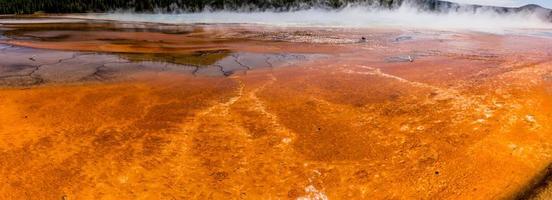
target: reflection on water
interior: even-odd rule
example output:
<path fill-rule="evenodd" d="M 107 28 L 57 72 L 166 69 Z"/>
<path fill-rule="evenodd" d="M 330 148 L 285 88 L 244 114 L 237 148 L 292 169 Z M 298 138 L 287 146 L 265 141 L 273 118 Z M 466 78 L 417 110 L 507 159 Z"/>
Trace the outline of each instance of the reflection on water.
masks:
<path fill-rule="evenodd" d="M 2 35 L 4 39 L 8 39 L 48 42 L 70 42 L 77 43 L 93 42 L 102 45 L 109 46 L 109 48 L 99 49 L 82 49 L 88 51 L 97 51 L 109 53 L 115 53 L 125 59 L 132 61 L 145 61 L 164 62 L 176 64 L 199 66 L 206 66 L 211 65 L 229 55 L 232 51 L 226 49 L 208 48 L 196 51 L 202 47 L 196 46 L 191 48 L 185 44 L 181 45 L 178 40 L 167 40 L 137 39 L 132 34 L 125 36 L 124 33 L 135 33 L 140 32 L 147 33 L 151 32 L 163 34 L 173 34 L 178 37 L 185 37 L 189 34 L 194 32 L 193 28 L 186 26 L 157 26 L 150 24 L 131 24 L 105 23 L 101 22 L 99 23 L 43 23 L 33 24 L 17 23 L 7 25 Z M 93 31 L 100 32 L 108 32 L 113 33 L 124 32 L 120 34 L 113 34 L 111 38 L 103 38 L 105 35 L 83 35 L 80 33 L 88 33 Z M 201 40 L 190 41 L 193 45 L 203 45 Z M 80 50 L 79 49 L 66 49 L 64 50 Z M 195 30 L 196 33 L 200 30 Z"/>
<path fill-rule="evenodd" d="M 182 54 L 160 53 L 116 53 L 121 57 L 128 60 L 137 62 L 144 61 L 163 62 L 176 64 L 198 66 L 207 66 L 215 64 L 218 61 L 230 55 L 232 53 L 228 50 L 214 50 L 210 51 L 199 51 L 193 52 L 189 54 Z"/>

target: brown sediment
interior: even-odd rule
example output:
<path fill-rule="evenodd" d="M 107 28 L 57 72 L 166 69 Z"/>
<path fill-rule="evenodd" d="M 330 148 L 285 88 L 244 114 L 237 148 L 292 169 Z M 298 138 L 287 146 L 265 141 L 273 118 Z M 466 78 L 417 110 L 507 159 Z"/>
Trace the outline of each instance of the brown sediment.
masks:
<path fill-rule="evenodd" d="M 259 35 L 283 35 L 286 30 L 257 27 L 247 30 L 248 36 L 233 41 L 228 35 L 239 35 L 241 28 L 230 27 L 204 28 L 202 34 L 180 36 L 151 32 L 108 34 L 91 30 L 53 41 L 11 39 L 7 43 L 45 49 L 90 51 L 86 45 L 110 43 L 122 52 L 165 53 L 170 52 L 156 46 L 171 44 L 183 49 L 179 53 L 205 50 L 206 43 L 214 50 L 224 49 L 245 54 L 225 56 L 231 59 L 218 65 L 234 65 L 248 71 L 214 78 L 152 68 L 142 69 L 130 78 L 107 82 L 82 82 L 80 77 L 71 83 L 46 84 L 23 89 L 18 87 L 0 88 L 0 171 L 5 183 L 0 186 L 0 198 L 77 199 L 295 199 L 515 199 L 526 191 L 552 162 L 552 69 L 550 39 L 519 36 L 458 33 L 433 36 L 388 30 L 388 35 L 376 30 L 366 43 L 335 43 L 335 38 L 314 36 L 317 42 L 308 43 L 311 34 L 289 30 L 291 35 L 276 42 L 256 39 Z M 98 62 L 97 55 L 62 55 L 66 62 L 56 62 L 59 52 L 53 54 L 36 57 L 36 62 L 54 62 L 34 73 L 33 77 L 71 77 L 84 72 L 72 70 L 82 65 L 84 71 L 113 63 L 122 71 L 109 77 L 127 77 L 130 66 L 146 64 L 121 61 L 105 55 Z M 273 60 L 278 55 L 315 55 L 283 67 Z M 33 60 L 19 63 L 0 62 L 13 70 L 0 71 L 23 76 L 29 73 L 21 64 L 33 65 Z M 24 55 L 31 50 L 7 48 L 3 54 Z M 351 33 L 334 32 L 344 38 L 367 30 L 352 30 Z M 210 65 L 221 58 L 196 60 Z M 57 32 L 44 31 L 41 36 L 57 36 Z M 414 36 L 409 40 L 395 39 L 404 34 Z M 411 56 L 414 60 L 394 59 L 405 56 Z M 78 34 L 87 40 L 73 41 Z M 154 57 L 145 60 L 168 61 Z M 96 52 L 109 53 L 100 48 Z"/>
<path fill-rule="evenodd" d="M 550 186 L 550 181 L 552 178 L 552 170 L 551 168 L 552 166 L 548 166 L 548 167 L 538 174 L 532 183 L 528 184 L 525 190 L 519 193 L 517 197 L 514 199 L 520 199 L 524 200 L 533 199 L 537 200 L 540 199 L 548 199 L 551 197 L 550 190 L 551 184 Z"/>

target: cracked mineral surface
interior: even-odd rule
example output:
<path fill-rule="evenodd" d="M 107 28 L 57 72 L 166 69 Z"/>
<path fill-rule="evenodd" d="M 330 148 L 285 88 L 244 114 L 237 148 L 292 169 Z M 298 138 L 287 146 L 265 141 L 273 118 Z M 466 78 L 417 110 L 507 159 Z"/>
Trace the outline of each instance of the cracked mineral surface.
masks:
<path fill-rule="evenodd" d="M 552 161 L 552 38 L 544 36 L 451 32 L 357 29 L 279 28 L 250 25 L 167 25 L 150 23 L 58 19 L 50 17 L 46 19 L 27 18 L 24 22 L 0 21 L 0 199 L 484 199 L 549 198 L 552 190 L 546 187 Z"/>

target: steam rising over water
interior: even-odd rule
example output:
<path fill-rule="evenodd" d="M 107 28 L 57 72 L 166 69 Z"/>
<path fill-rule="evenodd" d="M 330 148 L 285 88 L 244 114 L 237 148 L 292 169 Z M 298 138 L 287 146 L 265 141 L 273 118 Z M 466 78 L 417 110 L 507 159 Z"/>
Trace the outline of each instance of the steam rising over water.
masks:
<path fill-rule="evenodd" d="M 421 12 L 411 6 L 404 5 L 399 8 L 391 10 L 383 9 L 376 9 L 360 6 L 348 7 L 338 10 L 312 9 L 307 10 L 284 12 L 235 12 L 227 11 L 192 13 L 170 14 L 140 14 L 128 12 L 117 12 L 105 14 L 93 14 L 79 17 L 98 19 L 167 23 L 175 24 L 194 23 L 243 23 L 276 26 L 311 27 L 336 27 L 359 28 L 395 28 L 418 29 L 455 30 L 464 30 L 490 32 L 498 33 L 510 30 L 531 29 L 552 29 L 552 23 L 545 21 L 536 14 L 527 12 L 504 14 L 500 14 L 490 10 L 486 10 L 475 12 L 461 12 L 437 13 Z"/>

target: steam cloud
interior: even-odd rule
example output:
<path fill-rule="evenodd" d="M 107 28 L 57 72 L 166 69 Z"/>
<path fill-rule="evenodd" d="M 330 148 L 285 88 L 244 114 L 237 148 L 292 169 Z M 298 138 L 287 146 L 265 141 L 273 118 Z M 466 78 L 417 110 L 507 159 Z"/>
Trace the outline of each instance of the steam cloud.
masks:
<path fill-rule="evenodd" d="M 165 13 L 151 14 L 124 12 L 114 12 L 106 14 L 92 14 L 76 17 L 125 21 L 155 22 L 162 23 L 182 24 L 195 23 L 242 23 L 275 26 L 314 27 L 373 28 L 423 29 L 446 30 L 461 30 L 500 33 L 507 31 L 517 30 L 552 29 L 552 24 L 541 17 L 536 13 L 528 11 L 515 13 L 499 13 L 489 9 L 480 9 L 475 12 L 469 12 L 460 10 L 445 12 L 424 12 L 411 5 L 405 4 L 395 9 L 381 9 L 364 6 L 350 6 L 337 10 L 330 10 L 313 8 L 306 10 L 283 12 L 262 11 L 254 12 L 245 12 L 223 11 L 192 13 L 177 13 L 169 14 Z"/>

